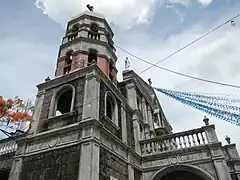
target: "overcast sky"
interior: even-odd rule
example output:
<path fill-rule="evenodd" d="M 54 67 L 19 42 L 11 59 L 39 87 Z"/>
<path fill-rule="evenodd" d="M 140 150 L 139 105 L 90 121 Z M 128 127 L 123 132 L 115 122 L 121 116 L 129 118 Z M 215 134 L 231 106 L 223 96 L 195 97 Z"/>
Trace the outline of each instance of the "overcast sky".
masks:
<path fill-rule="evenodd" d="M 89 3 L 94 5 L 96 11 L 105 15 L 115 33 L 115 43 L 125 49 L 151 62 L 156 62 L 191 41 L 240 12 L 240 0 L 120 0 L 116 1 L 110 0 L 2 0 L 0 7 L 0 63 L 1 71 L 0 80 L 1 84 L 0 95 L 11 97 L 18 95 L 24 99 L 35 99 L 36 85 L 44 81 L 47 76 L 54 77 L 56 59 L 60 43 L 64 34 L 66 22 L 73 16 L 85 10 L 85 5 Z M 240 79 L 239 67 L 240 47 L 240 17 L 234 27 L 226 25 L 214 33 L 188 48 L 167 60 L 160 65 L 179 72 L 216 81 L 239 85 Z M 171 74 L 156 68 L 152 69 L 140 75 L 145 79 L 152 78 L 154 86 L 167 89 L 192 92 L 223 93 L 240 94 L 238 89 L 230 88 L 201 82 Z M 167 117 L 175 132 L 203 126 L 202 118 L 205 114 L 181 104 L 158 93 L 160 101 Z M 229 135 L 240 147 L 239 127 L 209 116 L 210 122 L 215 124 L 219 138 L 225 145 L 225 136 Z M 124 59 L 128 56 L 131 62 L 131 68 L 139 74 L 147 65 L 117 49 L 118 58 L 119 81 L 124 65 Z"/>

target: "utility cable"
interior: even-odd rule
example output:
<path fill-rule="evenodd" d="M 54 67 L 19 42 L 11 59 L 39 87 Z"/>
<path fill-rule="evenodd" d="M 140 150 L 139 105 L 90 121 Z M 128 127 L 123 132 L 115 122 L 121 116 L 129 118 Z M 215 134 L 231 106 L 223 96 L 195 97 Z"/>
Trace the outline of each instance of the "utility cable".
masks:
<path fill-rule="evenodd" d="M 190 42 L 182 47 L 176 51 L 172 53 L 164 58 L 155 63 L 155 65 L 156 65 L 166 60 L 183 50 L 195 43 L 212 33 L 219 29 L 225 25 L 229 23 L 235 23 L 232 21 L 240 16 L 240 13 L 238 13 L 238 14 L 216 27 L 202 35 L 196 39 Z M 155 66 L 152 65 L 150 66 L 141 72 L 139 73 L 141 74 L 147 71 L 153 67 Z"/>
<path fill-rule="evenodd" d="M 172 73 L 182 76 L 190 78 L 196 80 L 209 83 L 220 85 L 228 87 L 236 88 L 240 88 L 240 86 L 231 84 L 229 84 L 221 82 L 210 80 L 197 77 L 182 73 L 168 69 L 157 65 L 141 58 L 131 53 L 126 50 L 125 50 L 120 47 L 115 45 L 115 46 L 123 51 L 128 54 L 137 59 L 139 59 L 139 60 L 156 67 L 162 70 Z"/>

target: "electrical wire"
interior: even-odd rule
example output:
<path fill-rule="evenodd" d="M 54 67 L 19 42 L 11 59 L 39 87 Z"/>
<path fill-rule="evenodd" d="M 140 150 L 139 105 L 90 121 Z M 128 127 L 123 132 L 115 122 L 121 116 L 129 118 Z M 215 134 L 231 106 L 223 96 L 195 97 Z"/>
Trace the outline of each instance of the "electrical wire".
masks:
<path fill-rule="evenodd" d="M 240 15 L 240 13 L 239 13 L 233 17 L 232 18 L 228 20 L 216 27 L 202 35 L 196 39 L 190 42 L 182 47 L 176 51 L 172 53 L 164 58 L 155 63 L 155 65 L 156 65 L 166 60 L 183 50 L 195 43 L 212 33 L 219 29 L 225 25 L 229 23 L 232 23 L 234 19 L 238 18 Z M 141 74 L 147 71 L 153 67 L 154 67 L 152 64 L 151 66 L 140 72 L 140 74 Z"/>
<path fill-rule="evenodd" d="M 210 80 L 197 77 L 182 73 L 168 69 L 157 65 L 152 63 L 137 56 L 131 53 L 126 50 L 125 50 L 120 47 L 115 45 L 117 47 L 126 53 L 137 59 L 139 59 L 139 60 L 156 67 L 162 70 L 172 73 L 182 76 L 197 80 L 199 81 L 206 82 L 210 83 L 224 86 L 229 87 L 236 88 L 240 88 L 240 86 L 231 84 L 229 84 L 221 82 Z"/>

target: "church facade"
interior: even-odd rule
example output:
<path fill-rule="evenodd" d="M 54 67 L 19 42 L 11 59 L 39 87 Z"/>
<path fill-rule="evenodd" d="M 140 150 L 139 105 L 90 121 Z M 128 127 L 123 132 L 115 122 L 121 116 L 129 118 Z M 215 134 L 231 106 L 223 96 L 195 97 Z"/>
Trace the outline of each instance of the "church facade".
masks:
<path fill-rule="evenodd" d="M 117 81 L 117 75 L 118 71 L 116 66 L 117 58 L 113 40 L 114 34 L 103 15 L 90 11 L 86 11 L 71 19 L 68 23 L 65 36 L 59 49 L 54 80 L 48 79 L 43 83 L 37 86 L 38 90 L 33 118 L 30 128 L 26 134 L 17 137 L 15 141 L 11 139 L 0 140 L 0 180 L 65 180 L 69 179 L 76 180 L 182 180 L 186 179 L 203 180 L 240 180 L 240 158 L 235 145 L 231 143 L 229 138 L 226 138 L 228 145 L 223 146 L 216 136 L 215 126 L 209 124 L 209 119 L 205 118 L 202 127 L 178 133 L 174 133 L 164 114 L 153 88 L 132 70 L 124 70 L 122 82 Z"/>

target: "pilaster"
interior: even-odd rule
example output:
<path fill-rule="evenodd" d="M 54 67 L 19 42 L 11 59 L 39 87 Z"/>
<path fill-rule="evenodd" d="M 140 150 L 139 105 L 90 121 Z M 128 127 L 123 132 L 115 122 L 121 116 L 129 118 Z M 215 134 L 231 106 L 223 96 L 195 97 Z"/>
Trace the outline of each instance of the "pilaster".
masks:
<path fill-rule="evenodd" d="M 148 116 L 146 104 L 146 101 L 143 97 L 142 100 L 142 110 L 144 122 L 146 124 L 148 124 Z"/>
<path fill-rule="evenodd" d="M 207 125 L 209 126 L 205 126 L 204 129 L 208 143 L 215 143 L 219 142 L 217 136 L 215 129 L 215 126 L 213 125 Z"/>
<path fill-rule="evenodd" d="M 84 94 L 83 113 L 83 120 L 90 118 L 94 118 L 97 120 L 99 120 L 99 112 L 100 86 L 100 80 L 97 76 L 96 72 L 94 71 L 92 72 L 87 74 L 85 80 L 85 89 Z"/>
<path fill-rule="evenodd" d="M 39 123 L 40 116 L 41 112 L 44 99 L 44 93 L 46 92 L 42 91 L 39 91 L 36 97 L 35 106 L 34 105 L 33 119 L 30 125 L 30 127 L 28 133 L 29 134 L 36 134 L 37 132 L 37 130 Z"/>
<path fill-rule="evenodd" d="M 97 143 L 93 141 L 88 141 L 90 142 L 86 142 L 81 145 L 80 165 L 79 168 L 79 176 L 78 180 L 95 180 L 99 179 L 99 163 L 100 149 L 100 145 Z"/>
<path fill-rule="evenodd" d="M 139 141 L 140 141 L 140 130 L 139 123 L 137 118 L 138 118 L 135 114 L 133 117 L 133 129 L 134 133 L 135 147 L 136 152 L 140 154 L 141 153 Z"/>
<path fill-rule="evenodd" d="M 123 142 L 127 144 L 127 130 L 126 117 L 126 113 L 125 106 L 122 106 L 121 109 L 122 114 L 121 112 L 122 119 L 121 117 L 122 121 L 122 138 Z M 134 127 L 134 122 L 133 125 Z"/>
<path fill-rule="evenodd" d="M 126 87 L 128 96 L 128 103 L 130 107 L 134 110 L 138 109 L 137 108 L 137 95 L 136 91 L 135 86 L 132 82 L 130 85 L 129 83 Z"/>

